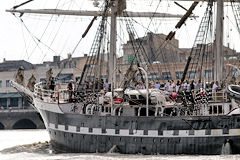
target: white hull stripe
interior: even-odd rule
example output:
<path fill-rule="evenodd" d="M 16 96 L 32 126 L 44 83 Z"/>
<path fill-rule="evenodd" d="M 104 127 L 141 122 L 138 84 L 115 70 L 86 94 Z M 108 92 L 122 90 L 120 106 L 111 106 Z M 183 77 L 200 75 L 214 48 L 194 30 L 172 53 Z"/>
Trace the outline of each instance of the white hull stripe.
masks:
<path fill-rule="evenodd" d="M 133 130 L 131 134 L 129 129 L 122 129 L 118 130 L 114 129 L 107 129 L 103 130 L 102 128 L 95 128 L 81 127 L 73 126 L 57 125 L 50 123 L 49 124 L 48 129 L 50 129 L 65 132 L 81 134 L 96 135 L 102 135 L 117 136 L 121 136 L 140 137 L 215 137 L 222 136 L 220 137 L 227 136 L 240 136 L 240 128 L 238 129 L 229 129 L 229 133 L 224 134 L 222 129 L 212 129 L 208 131 L 211 131 L 207 134 L 206 135 L 206 130 L 196 130 L 192 131 L 188 130 L 180 130 L 176 132 L 176 130 L 163 130 L 163 134 L 159 135 L 158 130 L 149 130 L 144 132 L 144 130 Z"/>

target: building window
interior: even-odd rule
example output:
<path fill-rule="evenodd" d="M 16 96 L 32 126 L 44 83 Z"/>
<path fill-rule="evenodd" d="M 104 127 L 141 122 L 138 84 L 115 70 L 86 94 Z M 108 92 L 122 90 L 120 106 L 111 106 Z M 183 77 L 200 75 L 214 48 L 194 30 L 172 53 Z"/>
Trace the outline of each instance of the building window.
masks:
<path fill-rule="evenodd" d="M 60 83 L 67 83 L 71 80 L 73 79 L 73 74 L 71 73 L 67 73 L 65 74 L 60 74 L 58 78 Z"/>
<path fill-rule="evenodd" d="M 189 74 L 189 78 L 192 79 L 196 79 L 197 77 L 197 71 L 190 71 Z"/>
<path fill-rule="evenodd" d="M 0 88 L 2 88 L 2 80 L 0 80 Z"/>
<path fill-rule="evenodd" d="M 10 87 L 10 80 L 6 80 L 6 87 Z"/>
<path fill-rule="evenodd" d="M 149 81 L 151 81 L 160 80 L 160 76 L 156 73 L 150 73 L 148 76 Z"/>
<path fill-rule="evenodd" d="M 107 75 L 100 75 L 100 79 L 107 79 L 108 78 Z"/>
<path fill-rule="evenodd" d="M 10 107 L 18 107 L 18 98 L 10 98 Z"/>
<path fill-rule="evenodd" d="M 212 70 L 205 70 L 205 78 L 212 78 Z"/>
<path fill-rule="evenodd" d="M 46 78 L 40 78 L 40 82 L 45 83 L 46 83 Z"/>
<path fill-rule="evenodd" d="M 182 78 L 183 72 L 176 72 L 176 79 L 181 79 Z"/>
<path fill-rule="evenodd" d="M 6 108 L 7 106 L 7 98 L 0 98 L 0 108 L 3 108 L 1 107 Z"/>
<path fill-rule="evenodd" d="M 167 80 L 171 79 L 171 73 L 169 72 L 162 72 L 162 74 L 163 80 Z"/>

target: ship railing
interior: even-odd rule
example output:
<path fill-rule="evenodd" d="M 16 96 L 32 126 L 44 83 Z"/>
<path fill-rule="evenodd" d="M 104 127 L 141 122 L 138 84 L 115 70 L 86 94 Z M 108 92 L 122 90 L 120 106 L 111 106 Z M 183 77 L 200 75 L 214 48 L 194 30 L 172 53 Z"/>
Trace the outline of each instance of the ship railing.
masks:
<path fill-rule="evenodd" d="M 220 91 L 212 92 L 212 102 L 228 102 L 230 100 L 229 97 L 228 97 L 226 92 L 224 91 L 226 90 L 222 90 Z"/>
<path fill-rule="evenodd" d="M 224 89 L 217 91 L 213 91 L 211 90 L 207 91 L 205 90 L 200 92 L 201 99 L 202 98 L 207 98 L 208 102 L 213 102 L 211 103 L 218 102 L 229 102 L 230 100 L 228 96 L 227 95 L 227 94 Z M 199 90 L 194 89 L 196 90 L 192 90 L 193 97 L 196 99 L 197 97 L 197 92 L 198 94 Z"/>
<path fill-rule="evenodd" d="M 45 89 L 46 84 L 42 82 L 35 84 L 34 92 L 34 96 L 35 96 L 40 99 L 44 101 L 44 102 L 51 103 L 65 103 L 69 101 L 69 91 L 66 89 L 57 89 L 55 90 Z M 58 88 L 65 88 L 66 85 L 65 84 L 61 85 L 59 83 Z"/>

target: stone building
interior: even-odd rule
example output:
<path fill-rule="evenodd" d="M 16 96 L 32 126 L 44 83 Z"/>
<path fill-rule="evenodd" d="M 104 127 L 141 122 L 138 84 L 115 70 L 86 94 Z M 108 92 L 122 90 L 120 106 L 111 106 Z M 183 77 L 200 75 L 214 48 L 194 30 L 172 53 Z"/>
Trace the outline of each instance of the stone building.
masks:
<path fill-rule="evenodd" d="M 180 80 L 182 76 L 187 60 L 191 52 L 192 48 L 179 48 L 178 40 L 174 38 L 169 42 L 165 42 L 166 35 L 162 34 L 157 34 L 149 33 L 145 36 L 137 39 L 133 39 L 129 41 L 123 45 L 123 52 L 124 52 L 121 65 L 119 66 L 124 73 L 133 60 L 135 64 L 134 54 L 136 50 L 136 43 L 141 43 L 145 51 L 142 55 L 137 54 L 137 58 L 138 58 L 141 66 L 145 67 L 148 71 L 149 75 L 148 74 L 149 79 L 153 81 L 157 80 L 160 81 L 165 82 L 170 79 L 175 80 Z M 204 80 L 209 82 L 213 80 L 213 62 L 214 58 L 212 53 L 213 53 L 214 44 L 208 44 L 205 46 L 207 48 L 204 53 L 205 57 L 204 58 L 205 62 L 203 62 L 201 72 L 199 69 L 195 70 L 194 69 L 197 64 L 193 64 L 193 70 L 189 69 L 187 76 L 187 78 L 197 80 L 201 76 Z M 239 67 L 239 56 L 240 54 L 236 52 L 236 50 L 231 49 L 228 47 L 224 46 L 224 73 L 226 80 L 234 76 L 238 77 L 237 73 L 235 69 L 226 64 L 233 64 Z M 149 62 L 143 61 L 143 59 L 147 60 L 146 56 L 150 57 Z M 146 64 L 148 64 L 148 68 L 146 68 Z M 197 45 L 198 48 L 201 45 Z M 194 57 L 194 55 L 191 56 Z M 197 61 L 194 62 L 197 63 Z"/>

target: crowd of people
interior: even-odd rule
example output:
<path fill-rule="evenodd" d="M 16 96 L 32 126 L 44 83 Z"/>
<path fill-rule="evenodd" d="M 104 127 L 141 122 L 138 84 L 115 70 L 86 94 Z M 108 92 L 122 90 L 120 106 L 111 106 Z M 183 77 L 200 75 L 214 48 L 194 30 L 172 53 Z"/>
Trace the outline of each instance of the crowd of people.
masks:
<path fill-rule="evenodd" d="M 180 83 L 179 79 L 175 84 L 174 80 L 169 80 L 165 83 L 160 83 L 159 81 L 153 82 L 149 82 L 149 88 L 153 88 L 165 91 L 171 94 L 172 93 L 177 93 L 180 91 L 191 92 L 189 91 L 204 89 L 208 88 L 208 89 L 212 90 L 213 93 L 218 91 L 225 87 L 224 86 L 223 84 L 219 84 L 219 82 L 217 81 L 210 83 L 205 84 L 200 80 L 196 82 L 193 79 L 190 83 L 188 80 L 186 80 L 182 83 Z M 111 85 L 109 81 L 107 79 L 105 80 L 96 78 L 95 80 L 91 80 L 89 81 L 85 80 L 84 83 L 80 86 L 80 89 L 93 90 L 97 92 L 103 90 L 107 92 L 111 90 Z M 133 87 L 129 87 L 129 89 L 146 89 L 146 83 L 140 81 L 136 84 L 135 88 Z M 74 83 L 72 79 L 69 83 L 69 84 L 74 85 L 78 84 L 78 82 L 74 82 L 77 84 L 71 84 Z M 68 87 L 69 90 L 73 90 L 72 87 Z M 79 90 L 79 88 L 75 88 L 75 90 Z"/>
<path fill-rule="evenodd" d="M 209 84 L 209 83 L 204 85 L 204 83 L 200 80 L 197 82 L 196 82 L 193 80 L 190 82 L 187 80 L 182 83 L 181 84 L 179 80 L 175 83 L 173 80 L 169 80 L 165 83 L 162 83 L 162 84 L 158 81 L 154 82 L 150 82 L 149 84 L 149 88 L 155 88 L 157 89 L 166 91 L 170 93 L 176 92 L 176 93 L 180 91 L 184 91 L 189 92 L 193 90 L 196 90 L 208 88 L 212 89 L 212 92 L 216 92 L 222 89 L 223 87 L 223 85 L 220 85 L 218 81 L 213 82 Z M 146 88 L 146 84 L 140 81 L 139 81 L 137 85 L 136 84 L 136 89 L 144 89 Z"/>
<path fill-rule="evenodd" d="M 224 86 L 217 81 L 210 83 L 205 84 L 200 80 L 196 82 L 193 79 L 190 83 L 187 79 L 182 83 L 178 80 L 175 84 L 174 80 L 169 80 L 165 83 L 160 83 L 160 81 L 153 82 L 149 82 L 149 83 L 148 87 L 151 89 L 155 88 L 164 91 L 168 95 L 172 95 L 176 93 L 184 91 L 185 93 L 189 93 L 195 91 L 202 90 L 207 88 L 213 92 L 211 93 L 215 93 L 222 89 Z M 89 81 L 85 80 L 83 84 L 81 85 L 80 86 L 78 81 L 74 81 L 72 80 L 68 83 L 67 88 L 69 92 L 70 99 L 70 101 L 74 91 L 78 91 L 85 90 L 98 92 L 102 90 L 106 91 L 104 92 L 109 92 L 111 89 L 111 85 L 107 79 L 105 81 L 102 79 L 96 78 L 95 80 L 91 80 Z M 146 89 L 146 83 L 140 81 L 136 84 L 135 88 L 133 87 L 129 87 L 128 89 L 138 89 L 136 90 Z M 53 83 L 50 83 L 50 87 L 48 87 L 52 90 L 54 90 Z"/>

